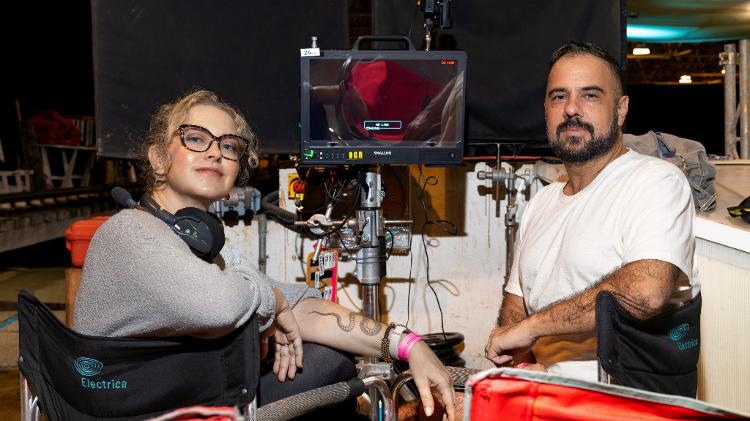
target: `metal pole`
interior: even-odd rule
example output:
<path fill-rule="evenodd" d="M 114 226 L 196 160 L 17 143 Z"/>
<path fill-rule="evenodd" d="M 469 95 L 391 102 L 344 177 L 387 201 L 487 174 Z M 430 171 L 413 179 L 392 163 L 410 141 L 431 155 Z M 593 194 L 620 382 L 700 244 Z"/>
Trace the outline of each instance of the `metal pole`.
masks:
<path fill-rule="evenodd" d="M 262 273 L 266 274 L 267 252 L 266 242 L 267 240 L 267 219 L 265 214 L 260 214 L 258 217 L 259 249 L 258 250 L 258 263 L 259 269 Z"/>
<path fill-rule="evenodd" d="M 387 384 L 382 378 L 373 376 L 363 379 L 363 381 L 368 390 L 375 390 L 379 393 L 382 404 L 383 413 L 382 420 L 387 421 L 392 421 L 397 420 L 396 402 L 391 399 L 390 389 Z"/>
<path fill-rule="evenodd" d="M 735 118 L 737 104 L 736 93 L 736 46 L 733 44 L 724 44 L 724 52 L 721 56 L 725 71 L 724 80 L 724 99 L 725 117 L 724 126 L 725 154 L 731 159 L 738 159 L 739 157 L 736 146 L 737 142 Z"/>
<path fill-rule="evenodd" d="M 744 39 L 739 41 L 739 68 L 740 76 L 739 80 L 740 110 L 739 114 L 740 130 L 740 159 L 750 159 L 750 39 Z"/>
<path fill-rule="evenodd" d="M 30 392 L 26 378 L 25 378 L 21 372 L 20 377 L 20 417 L 21 421 L 29 421 L 30 418 L 29 413 L 29 402 Z M 21 356 L 20 360 L 23 362 L 23 358 Z"/>
<path fill-rule="evenodd" d="M 506 264 L 505 277 L 503 285 L 503 290 L 508 284 L 514 257 L 514 246 L 516 223 L 516 196 L 517 192 L 515 187 L 516 174 L 512 167 L 506 179 L 507 198 L 507 202 L 505 220 L 506 232 L 505 230 L 506 250 Z"/>
<path fill-rule="evenodd" d="M 501 183 L 497 180 L 495 180 L 495 187 L 496 207 L 495 212 L 498 219 L 500 216 L 501 203 L 500 192 L 500 187 Z M 496 146 L 496 169 L 498 172 L 501 171 L 501 144 L 497 143 Z"/>
<path fill-rule="evenodd" d="M 381 278 L 385 275 L 384 256 L 381 250 L 381 240 L 384 236 L 384 220 L 381 206 L 382 202 L 381 180 L 380 173 L 373 171 L 367 171 L 365 177 L 365 184 L 362 188 L 361 206 L 357 213 L 357 225 L 355 229 L 360 237 L 360 249 L 356 255 L 357 278 L 362 285 L 363 305 L 364 316 L 379 322 L 380 318 L 379 303 L 379 289 Z M 368 386 L 367 391 L 371 401 L 370 420 L 379 420 L 378 405 L 379 398 L 377 390 Z M 379 361 L 378 357 L 364 357 L 364 363 L 374 365 Z M 384 406 L 388 402 L 383 402 Z"/>
<path fill-rule="evenodd" d="M 378 301 L 379 297 L 379 286 L 381 279 L 385 274 L 382 265 L 384 257 L 381 252 L 380 242 L 383 237 L 384 230 L 381 203 L 381 178 L 378 172 L 367 172 L 365 179 L 366 186 L 363 190 L 364 194 L 361 199 L 361 208 L 358 212 L 358 230 L 361 236 L 361 247 L 357 254 L 357 271 L 359 280 L 363 287 L 363 310 L 366 317 L 379 321 L 380 317 Z"/>
<path fill-rule="evenodd" d="M 515 187 L 515 183 L 517 176 L 513 168 L 507 171 L 501 167 L 501 159 L 500 150 L 501 144 L 496 144 L 497 148 L 496 164 L 496 168 L 485 171 L 481 171 L 477 172 L 477 179 L 482 180 L 490 179 L 495 187 L 496 199 L 496 216 L 500 217 L 500 186 L 504 181 L 506 189 L 506 213 L 505 218 L 506 264 L 503 288 L 507 285 L 510 275 L 512 264 L 514 257 L 514 248 L 515 234 L 517 226 L 516 221 L 516 199 L 517 191 Z"/>

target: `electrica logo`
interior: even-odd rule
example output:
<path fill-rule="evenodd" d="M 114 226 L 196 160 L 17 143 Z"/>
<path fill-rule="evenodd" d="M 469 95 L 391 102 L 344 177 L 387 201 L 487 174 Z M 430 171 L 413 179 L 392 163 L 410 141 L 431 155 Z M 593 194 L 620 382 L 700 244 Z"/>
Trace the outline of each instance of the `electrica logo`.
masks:
<path fill-rule="evenodd" d="M 74 361 L 74 367 L 78 373 L 84 376 L 90 377 L 99 373 L 103 367 L 103 364 L 99 361 L 95 359 L 86 357 L 80 357 Z"/>
<path fill-rule="evenodd" d="M 669 332 L 669 337 L 674 341 L 678 341 L 684 337 L 687 333 L 689 329 L 689 324 L 685 323 L 672 328 Z"/>
<path fill-rule="evenodd" d="M 102 362 L 96 359 L 87 357 L 79 357 L 74 362 L 74 368 L 80 375 L 85 376 L 80 378 L 81 386 L 88 389 L 126 389 L 128 385 L 126 380 L 97 380 L 89 379 L 88 377 L 94 376 L 100 373 L 104 366 Z"/>
<path fill-rule="evenodd" d="M 698 339 L 696 338 L 690 339 L 686 341 L 680 342 L 685 336 L 689 331 L 690 327 L 688 323 L 683 323 L 671 329 L 668 334 L 671 340 L 675 341 L 677 346 L 680 351 L 682 351 L 693 348 L 698 346 Z"/>

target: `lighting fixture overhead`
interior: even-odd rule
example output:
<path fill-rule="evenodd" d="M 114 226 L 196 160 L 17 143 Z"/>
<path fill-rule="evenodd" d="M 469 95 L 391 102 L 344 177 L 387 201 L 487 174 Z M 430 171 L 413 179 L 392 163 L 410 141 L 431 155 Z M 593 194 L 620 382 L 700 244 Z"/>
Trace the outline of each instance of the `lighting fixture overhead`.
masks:
<path fill-rule="evenodd" d="M 682 75 L 681 77 L 680 75 L 679 83 L 692 83 L 692 80 L 690 75 Z"/>
<path fill-rule="evenodd" d="M 723 76 L 726 72 L 726 69 L 724 68 L 721 69 L 721 73 Z"/>
<path fill-rule="evenodd" d="M 667 26 L 651 25 L 646 25 L 628 24 L 626 30 L 627 39 L 631 41 L 641 41 L 645 42 L 650 41 L 658 41 L 677 40 L 683 37 L 689 33 L 696 30 L 696 28 L 692 27 Z"/>
<path fill-rule="evenodd" d="M 644 45 L 640 45 L 634 48 L 633 47 L 632 54 L 635 55 L 649 55 L 650 53 L 650 49 Z"/>

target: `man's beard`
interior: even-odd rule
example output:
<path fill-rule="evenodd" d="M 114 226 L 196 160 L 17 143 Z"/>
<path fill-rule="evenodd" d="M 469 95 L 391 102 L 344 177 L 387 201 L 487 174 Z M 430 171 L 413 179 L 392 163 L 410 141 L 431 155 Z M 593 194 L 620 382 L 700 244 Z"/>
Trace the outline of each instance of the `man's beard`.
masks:
<path fill-rule="evenodd" d="M 605 154 L 613 148 L 618 138 L 619 132 L 617 107 L 615 107 L 608 132 L 601 136 L 597 137 L 594 134 L 594 127 L 577 116 L 567 119 L 558 126 L 555 132 L 556 140 L 550 139 L 550 146 L 552 150 L 563 162 L 574 163 L 578 163 L 585 162 Z M 579 136 L 573 136 L 569 137 L 564 141 L 560 139 L 560 134 L 568 128 L 581 128 L 587 130 L 591 136 L 591 140 L 581 148 L 576 147 L 587 141 Z"/>

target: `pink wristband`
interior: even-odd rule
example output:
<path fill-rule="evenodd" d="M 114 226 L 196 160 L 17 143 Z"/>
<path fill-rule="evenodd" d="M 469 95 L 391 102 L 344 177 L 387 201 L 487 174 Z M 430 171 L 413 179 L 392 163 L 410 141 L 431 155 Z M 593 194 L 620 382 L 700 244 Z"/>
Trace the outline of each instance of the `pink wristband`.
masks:
<path fill-rule="evenodd" d="M 410 351 L 414 345 L 418 341 L 422 338 L 411 331 L 406 337 L 399 345 L 398 350 L 398 359 L 402 361 L 408 361 Z"/>

